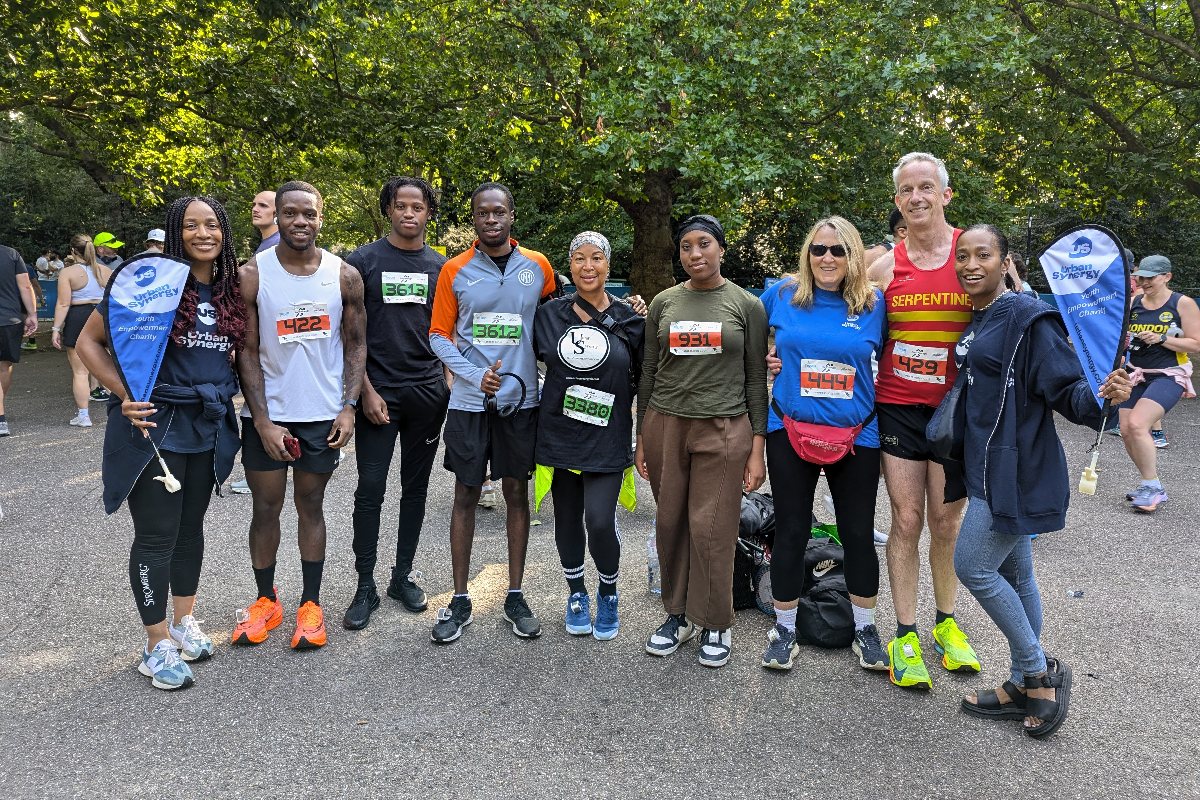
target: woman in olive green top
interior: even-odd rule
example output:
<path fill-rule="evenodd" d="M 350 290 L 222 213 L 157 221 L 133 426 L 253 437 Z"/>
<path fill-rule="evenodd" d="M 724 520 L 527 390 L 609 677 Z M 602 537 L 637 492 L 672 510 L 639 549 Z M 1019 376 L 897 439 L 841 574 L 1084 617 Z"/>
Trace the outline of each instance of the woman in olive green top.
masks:
<path fill-rule="evenodd" d="M 645 328 L 645 353 L 638 403 L 638 428 L 635 465 L 640 475 L 650 481 L 657 504 L 656 528 L 666 620 L 649 639 L 645 650 L 654 655 L 667 656 L 701 631 L 700 664 L 720 668 L 729 658 L 733 617 L 732 578 L 742 490 L 756 490 L 765 479 L 764 447 L 767 418 L 766 370 L 767 326 L 766 313 L 758 298 L 723 278 L 719 269 L 726 248 L 723 228 L 714 217 L 703 215 L 687 218 L 675 233 L 680 260 L 690 279 L 661 293 L 652 300 Z"/>

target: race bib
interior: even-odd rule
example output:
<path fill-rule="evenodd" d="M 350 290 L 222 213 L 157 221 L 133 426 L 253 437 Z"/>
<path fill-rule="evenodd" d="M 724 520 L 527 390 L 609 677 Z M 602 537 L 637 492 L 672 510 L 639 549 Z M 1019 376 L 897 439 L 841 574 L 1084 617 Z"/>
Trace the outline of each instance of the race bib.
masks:
<path fill-rule="evenodd" d="M 280 343 L 289 343 L 312 339 L 331 338 L 331 328 L 327 303 L 303 303 L 279 310 L 277 318 L 277 335 Z"/>
<path fill-rule="evenodd" d="M 671 323 L 669 331 L 669 350 L 672 355 L 709 355 L 722 353 L 722 335 L 721 322 L 680 321 Z"/>
<path fill-rule="evenodd" d="M 607 428 L 610 419 L 615 398 L 614 394 L 578 385 L 572 385 L 566 389 L 563 405 L 563 415 L 585 423 Z"/>
<path fill-rule="evenodd" d="M 504 313 L 475 313 L 473 317 L 472 330 L 472 336 L 473 344 L 478 345 L 516 346 L 520 344 L 523 327 L 522 317 L 518 314 Z"/>
<path fill-rule="evenodd" d="M 427 304 L 429 294 L 428 275 L 423 273 L 382 272 L 381 278 L 382 301 L 387 304 L 398 303 L 412 303 Z"/>
<path fill-rule="evenodd" d="M 834 361 L 807 359 L 802 359 L 800 376 L 801 396 L 808 397 L 842 399 L 852 399 L 854 391 L 855 370 L 853 366 Z"/>
<path fill-rule="evenodd" d="M 916 346 L 901 342 L 896 342 L 892 355 L 892 368 L 895 375 L 902 379 L 916 382 L 946 384 L 949 348 L 930 346 Z"/>

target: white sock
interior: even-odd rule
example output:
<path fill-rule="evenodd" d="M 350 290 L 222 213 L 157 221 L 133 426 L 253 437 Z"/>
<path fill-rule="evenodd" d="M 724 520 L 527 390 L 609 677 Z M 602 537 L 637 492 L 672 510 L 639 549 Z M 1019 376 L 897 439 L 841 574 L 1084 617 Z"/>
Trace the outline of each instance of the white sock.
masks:
<path fill-rule="evenodd" d="M 777 608 L 775 611 L 777 623 L 782 626 L 788 631 L 794 633 L 796 629 L 797 608 L 793 608 L 785 611 Z"/>
<path fill-rule="evenodd" d="M 82 419 L 86 419 L 90 418 L 90 411 L 86 408 L 77 409 L 77 416 Z"/>
<path fill-rule="evenodd" d="M 853 614 L 856 632 L 874 624 L 875 618 L 875 608 L 862 608 L 852 604 Z"/>

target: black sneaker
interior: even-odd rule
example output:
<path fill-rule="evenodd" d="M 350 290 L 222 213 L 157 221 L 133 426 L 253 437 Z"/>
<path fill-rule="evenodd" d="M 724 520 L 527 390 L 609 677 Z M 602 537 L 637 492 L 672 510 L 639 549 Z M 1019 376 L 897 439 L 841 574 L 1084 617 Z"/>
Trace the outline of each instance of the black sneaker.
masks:
<path fill-rule="evenodd" d="M 431 634 L 432 641 L 436 643 L 446 643 L 453 642 L 461 636 L 463 628 L 473 622 L 472 605 L 469 596 L 452 597 L 448 607 L 438 609 L 438 621 L 433 628 Z"/>
<path fill-rule="evenodd" d="M 372 612 L 380 606 L 380 599 L 373 583 L 359 586 L 349 607 L 345 613 L 343 621 L 344 628 L 350 630 L 359 630 L 367 626 Z"/>
<path fill-rule="evenodd" d="M 518 636 L 524 638 L 535 638 L 540 636 L 541 630 L 539 622 L 524 599 L 523 593 L 515 592 L 509 592 L 505 601 L 503 617 L 512 624 L 513 632 Z"/>
<path fill-rule="evenodd" d="M 658 656 L 666 656 L 675 652 L 681 644 L 687 641 L 697 634 L 697 630 L 691 622 L 686 619 L 684 614 L 668 615 L 666 621 L 652 634 L 647 643 L 646 650 L 650 654 Z"/>
<path fill-rule="evenodd" d="M 90 392 L 89 397 L 90 401 L 100 402 L 108 400 L 111 396 L 111 393 L 106 389 L 102 387 L 98 387 Z"/>
<path fill-rule="evenodd" d="M 867 670 L 888 671 L 890 664 L 886 648 L 882 644 L 877 630 L 874 625 L 869 625 L 862 629 L 856 631 L 852 645 L 852 650 L 859 657 L 860 665 Z"/>
<path fill-rule="evenodd" d="M 800 652 L 795 631 L 790 631 L 781 624 L 777 624 L 768 634 L 768 646 L 762 657 L 762 667 L 779 670 L 791 670 L 794 664 L 794 658 Z"/>
<path fill-rule="evenodd" d="M 422 577 L 421 572 L 411 572 L 407 570 L 400 572 L 397 568 L 393 568 L 392 577 L 386 592 L 388 596 L 398 601 L 407 610 L 414 613 L 420 613 L 426 610 L 428 605 L 426 593 L 414 582 L 413 577 Z"/>

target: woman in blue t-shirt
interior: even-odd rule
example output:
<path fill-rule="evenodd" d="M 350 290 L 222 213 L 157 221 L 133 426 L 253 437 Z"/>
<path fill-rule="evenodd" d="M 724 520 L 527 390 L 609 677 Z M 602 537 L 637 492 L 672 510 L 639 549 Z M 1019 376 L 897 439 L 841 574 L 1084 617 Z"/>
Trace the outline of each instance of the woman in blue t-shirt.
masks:
<path fill-rule="evenodd" d="M 805 577 L 804 556 L 811 534 L 812 507 L 818 479 L 824 468 L 833 500 L 845 554 L 845 576 L 852 603 L 856 630 L 853 647 L 865 669 L 887 670 L 888 660 L 873 621 L 879 582 L 879 566 L 873 539 L 873 523 L 880 470 L 879 433 L 874 417 L 875 391 L 871 362 L 884 346 L 887 324 L 882 294 L 867 282 L 863 245 L 856 227 L 840 216 L 819 220 L 808 233 L 801 252 L 800 269 L 762 295 L 782 369 L 775 379 L 766 444 L 768 471 L 775 497 L 776 529 L 771 565 L 771 583 L 777 623 L 770 635 L 762 666 L 789 670 L 798 651 L 795 616 Z M 779 412 L 795 421 L 842 428 L 862 427 L 850 452 L 832 464 L 813 463 L 796 454 Z"/>
<path fill-rule="evenodd" d="M 241 300 L 231 227 L 220 203 L 208 197 L 185 197 L 172 203 L 167 214 L 165 255 L 190 262 L 190 269 L 149 403 L 131 400 L 108 350 L 104 320 L 109 300 L 106 296 L 84 327 L 76 347 L 87 368 L 115 395 L 109 406 L 102 471 L 106 512 L 113 513 L 127 500 L 135 531 L 128 564 L 131 589 L 148 638 L 138 668 L 158 689 L 182 689 L 194 683 L 187 661 L 205 660 L 214 649 L 193 615 L 203 556 L 203 521 L 213 490 L 228 477 L 240 442 L 232 399 L 239 389 L 232 361 L 244 343 L 246 320 Z M 167 491 L 148 436 L 153 438 L 168 468 L 182 486 L 176 492 Z M 169 624 L 165 613 L 170 595 L 175 624 Z"/>

